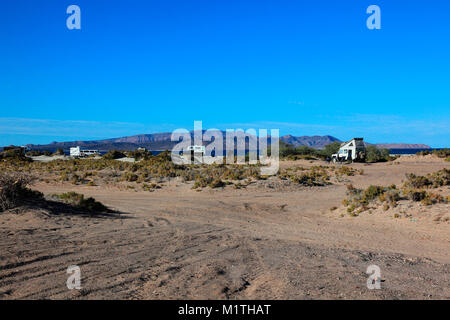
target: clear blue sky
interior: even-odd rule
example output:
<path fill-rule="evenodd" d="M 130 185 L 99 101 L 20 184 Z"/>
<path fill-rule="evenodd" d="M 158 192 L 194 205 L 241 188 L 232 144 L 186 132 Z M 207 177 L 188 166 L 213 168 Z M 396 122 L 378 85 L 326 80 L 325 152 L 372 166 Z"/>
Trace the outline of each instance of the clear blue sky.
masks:
<path fill-rule="evenodd" d="M 193 129 L 193 120 L 202 120 L 204 128 L 279 128 L 281 134 L 306 135 L 332 135 L 344 140 L 359 135 L 371 142 L 425 143 L 435 147 L 450 147 L 450 1 L 377 0 L 341 1 L 309 0 L 234 1 L 112 0 L 15 0 L 1 2 L 0 15 L 0 145 L 108 138 L 142 133 L 169 132 L 177 128 Z M 366 8 L 373 3 L 381 7 L 382 30 L 369 30 L 366 26 Z M 76 3 L 81 9 L 81 30 L 68 30 L 66 26 L 66 7 Z"/>

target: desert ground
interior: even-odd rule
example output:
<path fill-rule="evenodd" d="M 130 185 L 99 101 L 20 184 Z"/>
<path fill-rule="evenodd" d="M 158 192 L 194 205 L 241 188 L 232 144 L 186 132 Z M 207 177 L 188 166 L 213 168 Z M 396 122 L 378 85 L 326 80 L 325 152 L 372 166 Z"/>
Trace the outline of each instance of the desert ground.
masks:
<path fill-rule="evenodd" d="M 445 168 L 450 169 L 450 162 L 430 156 L 399 157 L 395 162 L 367 164 L 355 163 L 348 166 L 365 172 L 345 177 L 326 186 L 308 186 L 281 185 L 276 177 L 254 182 L 245 188 L 237 189 L 233 187 L 192 189 L 192 184 L 176 179 L 164 182 L 162 188 L 148 191 L 121 188 L 111 185 L 75 185 L 65 182 L 52 183 L 38 182 L 32 187 L 46 195 L 71 191 L 94 197 L 118 213 L 109 215 L 92 216 L 42 208 L 25 208 L 0 212 L 0 299 L 450 299 L 450 207 L 448 202 L 427 206 L 402 200 L 397 207 L 353 216 L 347 215 L 341 201 L 346 198 L 347 183 L 363 189 L 371 185 L 400 185 L 408 172 L 423 175 Z M 81 268 L 81 290 L 68 290 L 66 268 L 75 264 Z M 368 290 L 366 268 L 371 265 L 380 266 L 382 282 L 379 290 Z M 326 164 L 322 161 L 281 161 L 281 168 L 305 167 Z M 449 186 L 438 189 L 445 196 L 449 195 Z"/>

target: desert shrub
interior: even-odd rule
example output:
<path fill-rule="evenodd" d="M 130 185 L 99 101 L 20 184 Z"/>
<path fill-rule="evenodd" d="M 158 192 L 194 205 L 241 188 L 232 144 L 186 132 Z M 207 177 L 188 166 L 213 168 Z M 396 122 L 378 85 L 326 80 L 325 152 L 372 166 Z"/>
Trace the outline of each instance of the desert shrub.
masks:
<path fill-rule="evenodd" d="M 32 160 L 28 157 L 26 157 L 24 150 L 24 148 L 20 147 L 5 147 L 4 151 L 0 153 L 0 159 L 3 159 L 8 161 L 31 162 Z"/>
<path fill-rule="evenodd" d="M 134 182 L 138 180 L 138 175 L 134 173 L 130 172 L 126 172 L 124 176 L 124 180 L 130 182 Z"/>
<path fill-rule="evenodd" d="M 63 149 L 60 148 L 56 150 L 53 154 L 53 155 L 58 156 L 62 156 L 66 154 L 64 153 Z"/>
<path fill-rule="evenodd" d="M 325 146 L 323 150 L 320 151 L 321 154 L 328 158 L 337 153 L 339 150 L 341 143 L 336 141 L 337 142 L 334 142 Z"/>
<path fill-rule="evenodd" d="M 378 148 L 375 146 L 371 145 L 366 147 L 366 161 L 369 162 L 385 162 L 390 160 L 395 159 L 389 155 L 389 150 L 387 149 L 382 148 Z"/>
<path fill-rule="evenodd" d="M 322 158 L 323 159 L 327 157 L 320 151 L 316 149 L 310 147 L 304 146 L 295 147 L 292 145 L 282 142 L 280 142 L 280 147 L 279 151 L 280 157 L 290 160 L 304 159 L 309 160 L 314 160 L 318 158 Z"/>
<path fill-rule="evenodd" d="M 148 184 L 144 183 L 142 187 L 143 190 L 146 191 L 152 191 L 156 189 L 160 189 L 162 187 L 154 183 L 150 184 Z"/>
<path fill-rule="evenodd" d="M 108 210 L 108 208 L 100 202 L 91 197 L 90 197 L 86 199 L 83 199 L 79 202 L 78 207 L 83 210 L 86 210 L 90 212 L 107 212 Z"/>
<path fill-rule="evenodd" d="M 405 187 L 418 188 L 423 188 L 432 185 L 432 183 L 427 177 L 423 176 L 416 176 L 415 174 L 411 173 L 410 174 L 406 174 L 406 181 L 404 184 Z"/>
<path fill-rule="evenodd" d="M 399 191 L 391 188 L 383 194 L 383 200 L 388 202 L 389 203 L 393 206 L 396 206 L 397 203 L 401 198 Z"/>
<path fill-rule="evenodd" d="M 2 172 L 4 173 L 0 173 L 0 211 L 2 211 L 13 208 L 19 205 L 26 200 L 39 199 L 43 197 L 42 193 L 29 189 L 28 187 L 35 179 L 31 176 L 25 174 L 13 173 L 6 173 Z"/>
<path fill-rule="evenodd" d="M 432 186 L 435 188 L 443 186 L 447 186 L 450 185 L 450 169 L 444 169 L 446 168 L 443 169 L 431 174 L 426 175 L 430 180 L 432 182 Z"/>
<path fill-rule="evenodd" d="M 415 153 L 418 155 L 427 155 L 432 154 L 437 156 L 441 158 L 449 158 L 450 156 L 450 149 L 448 148 L 443 148 L 445 149 L 433 150 L 428 150 L 422 151 Z"/>
<path fill-rule="evenodd" d="M 77 204 L 85 197 L 83 196 L 85 195 L 74 192 L 65 192 L 67 193 L 59 194 L 55 194 L 54 196 L 59 199 L 66 203 L 71 204 Z"/>
<path fill-rule="evenodd" d="M 405 189 L 404 193 L 410 200 L 415 201 L 421 201 L 426 198 L 427 193 L 423 190 L 407 189 Z"/>
<path fill-rule="evenodd" d="M 371 185 L 366 189 L 364 190 L 362 194 L 363 200 L 370 201 L 374 200 L 385 192 L 385 190 L 383 187 Z"/>
<path fill-rule="evenodd" d="M 33 151 L 29 151 L 25 154 L 28 156 L 34 157 L 35 156 L 43 156 L 41 155 L 47 156 L 51 156 L 51 152 L 47 151 L 43 151 L 31 150 Z"/>
<path fill-rule="evenodd" d="M 103 158 L 109 160 L 113 160 L 123 158 L 127 156 L 122 152 L 117 150 L 109 150 L 105 155 L 104 153 Z"/>
<path fill-rule="evenodd" d="M 344 175 L 349 176 L 354 176 L 356 172 L 358 172 L 359 171 L 355 169 L 347 166 L 342 166 L 335 170 L 335 172 L 336 176 L 340 176 Z"/>
<path fill-rule="evenodd" d="M 356 188 L 351 184 L 347 185 L 346 184 L 347 190 L 347 194 L 350 195 L 355 195 L 359 193 L 360 191 L 360 190 Z"/>
<path fill-rule="evenodd" d="M 202 188 L 206 187 L 208 184 L 212 182 L 212 178 L 210 177 L 199 176 L 201 175 L 197 176 L 196 175 L 194 182 L 193 189 Z"/>
<path fill-rule="evenodd" d="M 406 180 L 403 187 L 412 188 L 428 188 L 432 187 L 435 188 L 450 185 L 450 169 L 443 169 L 425 176 L 417 176 L 414 174 L 406 174 Z"/>
<path fill-rule="evenodd" d="M 128 157 L 133 158 L 136 160 L 140 160 L 141 159 L 147 160 L 151 158 L 152 157 L 152 153 L 146 150 L 139 150 L 137 149 L 133 151 L 128 151 L 127 154 Z"/>
<path fill-rule="evenodd" d="M 431 205 L 437 203 L 448 203 L 449 199 L 444 198 L 442 195 L 424 190 L 424 188 L 433 188 L 449 185 L 450 170 L 444 169 L 425 176 L 417 176 L 413 174 L 407 174 L 407 179 L 399 190 L 394 184 L 388 187 L 375 186 L 371 185 L 366 189 L 358 189 L 351 185 L 347 185 L 347 192 L 348 198 L 342 201 L 343 205 L 347 207 L 347 211 L 353 214 L 357 209 L 359 213 L 368 209 L 369 204 L 377 201 L 382 203 L 385 211 L 391 208 L 396 207 L 399 200 L 408 199 L 416 202 L 420 202 L 425 205 Z"/>
<path fill-rule="evenodd" d="M 311 167 L 309 171 L 305 171 L 297 172 L 300 170 L 285 170 L 279 173 L 279 177 L 282 179 L 289 179 L 293 182 L 300 185 L 309 186 L 322 186 L 329 185 L 330 176 L 325 168 L 317 166 L 313 166 L 315 167 Z"/>
<path fill-rule="evenodd" d="M 394 207 L 398 204 L 396 202 L 401 199 L 399 192 L 395 188 L 395 186 L 387 187 L 376 186 L 372 185 L 365 189 L 358 189 L 351 185 L 347 185 L 347 192 L 348 198 L 343 200 L 344 206 L 347 206 L 347 212 L 353 216 L 365 211 L 368 210 L 368 205 L 373 202 L 380 201 L 384 204 L 384 208 L 390 207 L 390 206 Z M 353 214 L 353 213 L 357 210 L 357 214 Z"/>
<path fill-rule="evenodd" d="M 217 178 L 213 180 L 208 184 L 209 187 L 214 188 L 224 187 L 225 185 L 225 183 L 219 178 Z"/>
<path fill-rule="evenodd" d="M 91 212 L 107 212 L 108 208 L 100 202 L 91 197 L 85 199 L 83 194 L 81 194 L 74 192 L 68 192 L 66 193 L 53 195 L 53 197 L 65 203 L 69 204 L 78 208 L 84 210 Z"/>

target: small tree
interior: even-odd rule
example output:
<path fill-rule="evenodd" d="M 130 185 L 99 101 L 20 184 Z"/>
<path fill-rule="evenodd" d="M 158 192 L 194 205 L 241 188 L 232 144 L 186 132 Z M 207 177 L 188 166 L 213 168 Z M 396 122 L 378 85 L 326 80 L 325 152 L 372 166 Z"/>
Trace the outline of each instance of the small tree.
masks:
<path fill-rule="evenodd" d="M 366 161 L 369 162 L 384 162 L 389 160 L 390 159 L 389 150 L 387 149 L 382 148 L 378 148 L 375 146 L 371 145 L 366 147 Z"/>
<path fill-rule="evenodd" d="M 325 146 L 323 150 L 321 152 L 324 156 L 329 157 L 330 157 L 334 154 L 338 153 L 341 143 L 336 141 L 337 142 L 334 142 Z"/>

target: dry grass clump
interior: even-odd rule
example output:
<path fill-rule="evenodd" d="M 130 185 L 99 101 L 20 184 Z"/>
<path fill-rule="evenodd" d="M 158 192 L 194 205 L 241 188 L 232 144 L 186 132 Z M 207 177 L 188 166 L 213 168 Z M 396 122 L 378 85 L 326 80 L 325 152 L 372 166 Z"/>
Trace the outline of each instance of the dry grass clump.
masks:
<path fill-rule="evenodd" d="M 446 199 L 441 195 L 428 191 L 428 189 L 441 187 L 450 185 L 450 169 L 443 169 L 425 176 L 417 176 L 413 174 L 407 174 L 406 176 L 407 180 L 404 182 L 402 190 L 404 195 L 409 199 L 413 201 L 421 201 L 422 204 L 427 205 L 431 205 L 437 203 L 444 202 L 448 202 L 448 199 Z"/>
<path fill-rule="evenodd" d="M 301 167 L 297 167 L 290 170 L 283 170 L 279 175 L 280 178 L 286 180 L 288 179 L 297 184 L 305 186 L 323 186 L 331 184 L 329 180 L 330 180 L 330 176 L 327 169 L 325 169 L 329 167 L 318 166 L 314 166 L 307 170 Z"/>
<path fill-rule="evenodd" d="M 0 175 L 0 211 L 4 211 L 16 207 L 20 205 L 28 200 L 39 199 L 43 198 L 43 194 L 37 191 L 32 190 L 27 187 L 32 184 L 35 179 L 31 176 L 23 173 L 12 173 L 2 172 Z"/>
<path fill-rule="evenodd" d="M 247 179 L 253 179 L 257 180 L 264 179 L 260 174 L 259 166 L 255 165 L 234 165 L 215 164 L 211 165 L 194 166 L 193 171 L 183 176 L 185 180 L 189 181 L 189 179 L 193 177 L 194 183 L 193 189 L 209 187 L 214 188 L 224 187 L 226 185 L 236 183 L 240 185 L 240 181 Z"/>
<path fill-rule="evenodd" d="M 338 176 L 353 176 L 357 174 L 362 175 L 364 174 L 364 170 L 362 169 L 358 170 L 348 166 L 340 166 L 340 167 L 334 170 L 335 175 Z"/>
<path fill-rule="evenodd" d="M 95 200 L 94 198 L 90 197 L 86 199 L 83 194 L 81 194 L 74 192 L 68 192 L 61 194 L 56 194 L 52 195 L 52 198 L 86 211 L 91 212 L 97 212 L 102 213 L 110 211 L 107 207 L 100 202 Z"/>
<path fill-rule="evenodd" d="M 436 188 L 449 185 L 450 177 L 450 170 L 444 169 L 425 176 L 417 176 L 413 174 L 406 174 L 407 179 L 403 184 L 403 186 L 399 189 L 394 185 L 387 187 L 375 186 L 371 185 L 366 189 L 357 189 L 350 185 L 347 186 L 347 192 L 348 198 L 343 200 L 343 204 L 347 207 L 347 211 L 350 215 L 355 216 L 369 209 L 369 205 L 377 203 L 383 205 L 383 209 L 386 211 L 397 206 L 397 201 L 408 199 L 415 202 L 420 202 L 424 205 L 430 205 L 438 203 L 448 203 L 449 199 L 442 196 L 442 195 L 426 190 L 432 188 Z"/>
<path fill-rule="evenodd" d="M 411 188 L 435 188 L 450 185 L 450 169 L 443 169 L 425 176 L 417 176 L 411 173 L 406 175 L 407 179 L 404 184 L 404 187 Z"/>
<path fill-rule="evenodd" d="M 397 205 L 397 201 L 401 198 L 398 190 L 397 190 L 395 185 L 388 187 L 384 187 L 371 185 L 366 189 L 358 189 L 351 185 L 347 185 L 347 192 L 348 198 L 343 200 L 343 204 L 347 207 L 347 212 L 352 216 L 356 216 L 365 211 L 369 209 L 369 205 L 377 200 L 382 203 L 384 202 L 384 207 L 386 211 L 390 207 L 394 207 Z"/>
<path fill-rule="evenodd" d="M 142 189 L 145 191 L 149 191 L 151 192 L 155 190 L 156 189 L 161 189 L 161 186 L 155 183 L 150 184 L 144 183 L 143 184 Z"/>

